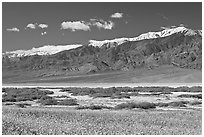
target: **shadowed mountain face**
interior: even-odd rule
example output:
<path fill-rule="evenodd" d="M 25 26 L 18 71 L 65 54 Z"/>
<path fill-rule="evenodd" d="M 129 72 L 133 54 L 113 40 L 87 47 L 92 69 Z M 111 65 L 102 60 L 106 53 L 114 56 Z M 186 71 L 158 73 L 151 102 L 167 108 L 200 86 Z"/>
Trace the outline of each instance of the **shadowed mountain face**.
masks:
<path fill-rule="evenodd" d="M 143 68 L 148 69 L 154 69 L 157 67 L 164 65 L 173 65 L 177 67 L 188 69 L 195 69 L 202 70 L 202 37 L 198 34 L 189 36 L 182 33 L 177 33 L 170 36 L 144 40 L 136 41 L 128 41 L 123 43 L 119 45 L 116 43 L 107 43 L 99 47 L 95 46 L 87 45 L 82 46 L 75 49 L 67 50 L 50 55 L 36 55 L 20 57 L 9 58 L 7 55 L 3 56 L 3 62 L 2 69 L 5 74 L 16 71 L 20 71 L 28 73 L 39 72 L 43 72 L 42 77 L 57 75 L 68 74 L 68 75 L 75 74 L 90 74 L 100 72 L 125 71 L 131 71 Z"/>

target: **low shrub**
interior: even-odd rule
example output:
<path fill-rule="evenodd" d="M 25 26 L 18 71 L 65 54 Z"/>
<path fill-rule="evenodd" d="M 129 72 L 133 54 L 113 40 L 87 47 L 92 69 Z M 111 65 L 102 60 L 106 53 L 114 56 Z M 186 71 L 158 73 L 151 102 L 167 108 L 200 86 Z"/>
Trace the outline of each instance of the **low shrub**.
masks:
<path fill-rule="evenodd" d="M 63 89 L 59 90 L 59 92 L 68 92 L 72 90 L 69 89 Z"/>
<path fill-rule="evenodd" d="M 34 99 L 27 97 L 25 97 L 21 96 L 23 97 L 18 97 L 16 98 L 16 102 L 25 101 L 32 101 Z"/>
<path fill-rule="evenodd" d="M 25 103 L 17 103 L 19 104 L 14 104 L 17 106 L 21 108 L 25 108 L 27 106 L 31 106 L 31 104 Z"/>
<path fill-rule="evenodd" d="M 66 100 L 62 100 L 58 102 L 58 105 L 63 105 L 67 106 L 80 105 L 78 104 L 76 99 L 64 99 Z"/>
<path fill-rule="evenodd" d="M 130 95 L 126 94 L 113 94 L 111 97 L 111 99 L 120 99 L 125 98 L 130 99 Z"/>
<path fill-rule="evenodd" d="M 159 94 L 174 94 L 170 91 L 164 91 Z"/>
<path fill-rule="evenodd" d="M 48 95 L 46 94 L 51 94 L 55 93 L 53 91 L 45 90 L 40 90 L 37 88 L 5 88 L 3 89 L 5 93 L 2 97 L 2 101 L 5 102 L 9 101 L 12 102 L 25 101 L 30 100 L 28 101 L 39 99 L 43 96 Z"/>
<path fill-rule="evenodd" d="M 92 105 L 88 106 L 79 106 L 75 108 L 79 110 L 82 109 L 89 109 L 94 110 L 107 109 L 112 109 L 112 107 L 105 106 L 101 105 Z"/>
<path fill-rule="evenodd" d="M 108 93 L 98 93 L 91 95 L 91 97 L 96 98 L 103 98 L 112 97 L 112 94 Z"/>
<path fill-rule="evenodd" d="M 194 102 L 189 102 L 189 105 L 198 105 L 203 103 L 200 101 L 192 101 Z"/>
<path fill-rule="evenodd" d="M 128 103 L 123 103 L 118 105 L 113 108 L 116 109 L 131 109 L 135 108 L 148 109 L 156 108 L 156 105 L 153 103 L 145 102 L 133 103 L 135 102 L 132 102 Z"/>
<path fill-rule="evenodd" d="M 47 96 L 45 96 L 45 95 L 40 98 L 41 102 L 43 100 L 53 99 L 53 97 Z"/>
<path fill-rule="evenodd" d="M 188 102 L 190 101 L 175 101 L 175 102 L 161 103 L 157 103 L 156 106 L 161 107 L 170 107 L 168 106 L 175 107 L 186 107 L 186 104 L 190 103 Z"/>
<path fill-rule="evenodd" d="M 130 93 L 126 93 L 130 96 L 136 96 L 141 95 L 137 92 L 132 92 Z"/>
<path fill-rule="evenodd" d="M 179 95 L 176 97 L 187 98 L 195 98 L 202 99 L 202 94 L 181 94 L 183 95 Z"/>
<path fill-rule="evenodd" d="M 16 103 L 8 103 L 10 102 L 3 104 L 5 105 L 14 105 Z"/>
<path fill-rule="evenodd" d="M 69 98 L 71 97 L 64 95 L 60 95 L 62 96 L 55 96 L 55 98 Z"/>
<path fill-rule="evenodd" d="M 2 97 L 2 102 L 16 102 L 16 101 L 15 97 L 11 96 L 4 96 L 6 97 Z"/>
<path fill-rule="evenodd" d="M 43 101 L 43 99 L 37 102 L 40 103 L 42 104 L 40 105 L 57 105 L 58 104 L 57 100 L 56 100 L 52 98 L 48 99 L 44 99 Z"/>

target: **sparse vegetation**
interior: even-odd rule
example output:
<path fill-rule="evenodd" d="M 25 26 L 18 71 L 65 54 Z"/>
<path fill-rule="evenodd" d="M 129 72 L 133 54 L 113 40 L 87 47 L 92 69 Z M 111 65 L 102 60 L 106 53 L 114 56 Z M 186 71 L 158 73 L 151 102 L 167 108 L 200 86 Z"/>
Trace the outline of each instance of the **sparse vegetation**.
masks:
<path fill-rule="evenodd" d="M 62 92 L 66 92 L 73 93 L 70 95 L 75 96 L 82 96 L 87 95 L 94 98 L 100 98 L 98 97 L 105 98 L 126 98 L 130 98 L 127 96 L 158 96 L 164 94 L 174 94 L 171 92 L 202 92 L 202 88 L 198 86 L 194 86 L 196 87 L 179 87 L 175 88 L 169 87 L 133 87 L 135 88 L 127 87 L 121 87 L 103 88 L 66 88 L 59 91 Z M 139 92 L 149 92 L 152 94 L 139 94 Z"/>
<path fill-rule="evenodd" d="M 123 110 L 111 111 L 102 110 L 98 111 L 88 110 L 79 110 L 59 108 L 32 108 L 30 107 L 25 109 L 17 108 L 9 108 L 7 106 L 2 108 L 2 134 L 5 135 L 202 135 L 202 111 L 160 111 L 156 110 L 136 111 Z"/>
<path fill-rule="evenodd" d="M 180 98 L 170 95 L 174 92 L 185 91 L 187 95 L 189 88 L 184 87 L 185 90 L 181 88 L 157 87 L 138 87 L 134 88 L 124 87 L 112 88 L 64 88 L 63 92 L 71 93 L 77 97 L 70 96 L 66 93 L 54 94 L 49 96 L 47 93 L 52 94 L 53 92 L 44 91 L 39 89 L 17 89 L 15 94 L 15 89 L 10 90 L 6 88 L 3 91 L 3 117 L 2 126 L 3 134 L 15 134 L 19 135 L 24 134 L 30 134 L 34 135 L 43 134 L 55 134 L 59 135 L 64 134 L 71 135 L 76 134 L 80 135 L 84 134 L 91 135 L 107 134 L 111 135 L 122 134 L 152 134 L 156 135 L 163 134 L 201 134 L 201 123 L 199 123 L 201 116 L 200 105 L 203 102 L 197 97 L 193 99 L 195 101 L 188 101 L 188 98 Z M 79 95 L 85 95 L 89 96 L 88 100 L 80 100 Z M 45 107 L 28 107 L 33 103 L 37 103 Z M 57 107 L 47 106 L 48 105 L 53 105 L 68 106 L 68 108 Z M 167 103 L 161 102 L 164 101 L 166 96 L 170 99 Z M 187 108 L 197 111 L 182 111 L 183 109 L 187 110 Z M 168 107 L 169 111 L 160 107 Z M 14 101 L 12 102 L 5 102 L 5 100 Z M 151 93 L 140 93 L 149 91 Z M 198 105 L 200 106 L 191 107 L 194 105 Z M 201 95 L 199 94 L 190 94 L 193 95 Z M 191 124 L 195 122 L 193 127 Z M 147 102 L 143 101 L 145 98 Z M 86 102 L 89 100 L 93 102 Z M 194 89 L 195 92 L 199 91 Z M 188 121 L 194 119 L 190 122 Z"/>
<path fill-rule="evenodd" d="M 4 94 L 2 96 L 2 102 L 13 102 L 26 101 L 30 101 L 39 99 L 43 96 L 45 96 L 49 94 L 53 94 L 54 92 L 46 90 L 40 90 L 36 88 L 4 88 Z"/>

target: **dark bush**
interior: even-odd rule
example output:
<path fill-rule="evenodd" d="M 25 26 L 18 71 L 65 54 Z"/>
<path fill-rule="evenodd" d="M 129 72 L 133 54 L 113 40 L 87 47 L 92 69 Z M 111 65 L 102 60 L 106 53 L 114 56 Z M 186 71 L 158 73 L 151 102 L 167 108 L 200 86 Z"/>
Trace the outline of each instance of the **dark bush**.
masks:
<path fill-rule="evenodd" d="M 6 97 L 2 97 L 2 102 L 16 102 L 16 99 L 12 96 L 4 96 Z"/>
<path fill-rule="evenodd" d="M 132 92 L 130 93 L 126 93 L 130 96 L 136 96 L 141 95 L 137 92 Z"/>
<path fill-rule="evenodd" d="M 88 106 L 79 106 L 75 108 L 79 110 L 82 109 L 89 109 L 94 110 L 107 109 L 112 109 L 112 107 L 105 106 L 101 105 L 92 105 Z"/>
<path fill-rule="evenodd" d="M 190 102 L 189 105 L 198 105 L 203 103 L 200 101 L 192 101 L 194 102 Z"/>
<path fill-rule="evenodd" d="M 57 100 L 53 99 L 47 99 L 45 100 L 41 100 L 38 102 L 42 104 L 40 105 L 57 105 L 58 104 Z"/>
<path fill-rule="evenodd" d="M 45 95 L 40 98 L 41 102 L 43 100 L 53 99 L 53 97 L 47 96 L 45 96 Z"/>
<path fill-rule="evenodd" d="M 14 105 L 16 103 L 6 103 L 3 105 Z"/>
<path fill-rule="evenodd" d="M 54 92 L 49 90 L 41 90 L 43 93 L 47 95 L 48 94 L 54 94 Z"/>
<path fill-rule="evenodd" d="M 138 103 L 138 108 L 146 109 L 155 108 L 156 108 L 156 105 L 154 103 L 144 102 L 140 102 L 142 103 Z"/>
<path fill-rule="evenodd" d="M 62 96 L 55 96 L 55 98 L 69 98 L 71 97 L 64 95 L 60 95 Z"/>
<path fill-rule="evenodd" d="M 164 91 L 159 94 L 174 94 L 170 91 Z"/>
<path fill-rule="evenodd" d="M 32 101 L 34 99 L 27 97 L 25 97 L 21 96 L 23 97 L 18 97 L 16 98 L 16 102 L 25 101 Z"/>
<path fill-rule="evenodd" d="M 115 107 L 114 109 L 131 109 L 136 108 L 147 109 L 156 108 L 156 105 L 153 103 L 146 102 L 142 102 L 138 103 L 131 102 L 129 103 L 123 103 L 116 106 Z"/>
<path fill-rule="evenodd" d="M 119 99 L 126 98 L 130 99 L 130 95 L 126 94 L 113 94 L 111 97 L 111 99 Z"/>
<path fill-rule="evenodd" d="M 76 99 L 67 99 L 63 100 L 60 100 L 58 103 L 58 105 L 64 105 L 69 106 L 78 105 L 80 104 L 78 104 Z"/>
<path fill-rule="evenodd" d="M 202 94 L 193 94 L 195 95 L 191 94 L 181 94 L 183 95 L 179 95 L 176 97 L 187 98 L 195 98 L 202 99 Z"/>
<path fill-rule="evenodd" d="M 91 95 L 91 97 L 96 98 L 103 98 L 112 97 L 112 94 L 108 93 L 98 93 Z"/>
<path fill-rule="evenodd" d="M 72 90 L 69 89 L 63 89 L 59 90 L 59 92 L 68 92 Z"/>
<path fill-rule="evenodd" d="M 14 102 L 17 101 L 25 101 L 30 100 L 28 101 L 39 99 L 43 96 L 47 95 L 48 94 L 53 94 L 54 92 L 47 90 L 40 90 L 37 88 L 4 88 L 4 90 L 5 94 L 2 96 L 2 100 L 3 102 L 8 101 Z"/>
<path fill-rule="evenodd" d="M 188 101 L 175 101 L 175 102 L 161 103 L 157 103 L 156 106 L 163 107 L 167 107 L 171 106 L 172 107 L 186 107 L 186 103 L 187 104 L 190 102 Z"/>
<path fill-rule="evenodd" d="M 17 106 L 21 108 L 25 108 L 27 106 L 31 106 L 31 104 L 25 103 L 17 103 L 19 104 L 14 104 Z"/>

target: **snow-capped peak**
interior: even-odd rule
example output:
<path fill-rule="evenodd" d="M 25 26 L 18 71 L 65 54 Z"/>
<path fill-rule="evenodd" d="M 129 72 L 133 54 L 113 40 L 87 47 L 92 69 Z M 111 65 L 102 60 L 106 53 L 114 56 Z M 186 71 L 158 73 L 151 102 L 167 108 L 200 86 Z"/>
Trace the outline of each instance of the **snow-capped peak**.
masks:
<path fill-rule="evenodd" d="M 193 35 L 197 34 L 195 30 L 188 29 L 182 26 L 177 27 L 165 28 L 164 30 L 156 32 L 148 32 L 140 35 L 136 37 L 130 38 L 120 38 L 109 40 L 98 41 L 96 40 L 90 40 L 88 45 L 90 45 L 96 47 L 100 47 L 106 44 L 106 46 L 113 45 L 111 46 L 119 45 L 127 41 L 137 41 L 147 39 L 152 39 L 160 37 L 166 37 L 176 33 L 185 33 L 185 35 Z M 202 31 L 199 31 L 200 34 L 202 34 Z"/>
<path fill-rule="evenodd" d="M 24 56 L 39 55 L 50 55 L 55 54 L 62 51 L 67 50 L 74 49 L 83 45 L 79 44 L 75 44 L 73 45 L 60 45 L 56 46 L 52 45 L 47 45 L 42 47 L 36 48 L 35 47 L 29 50 L 19 50 L 7 52 L 6 52 L 2 55 L 7 55 L 9 57 L 20 57 Z"/>
<path fill-rule="evenodd" d="M 97 46 L 100 47 L 104 45 L 105 44 L 109 43 L 113 45 L 116 44 L 120 45 L 121 44 L 129 40 L 129 38 L 115 38 L 117 39 L 107 40 L 100 41 L 94 40 L 89 40 L 89 45 L 91 45 L 95 47 Z"/>

